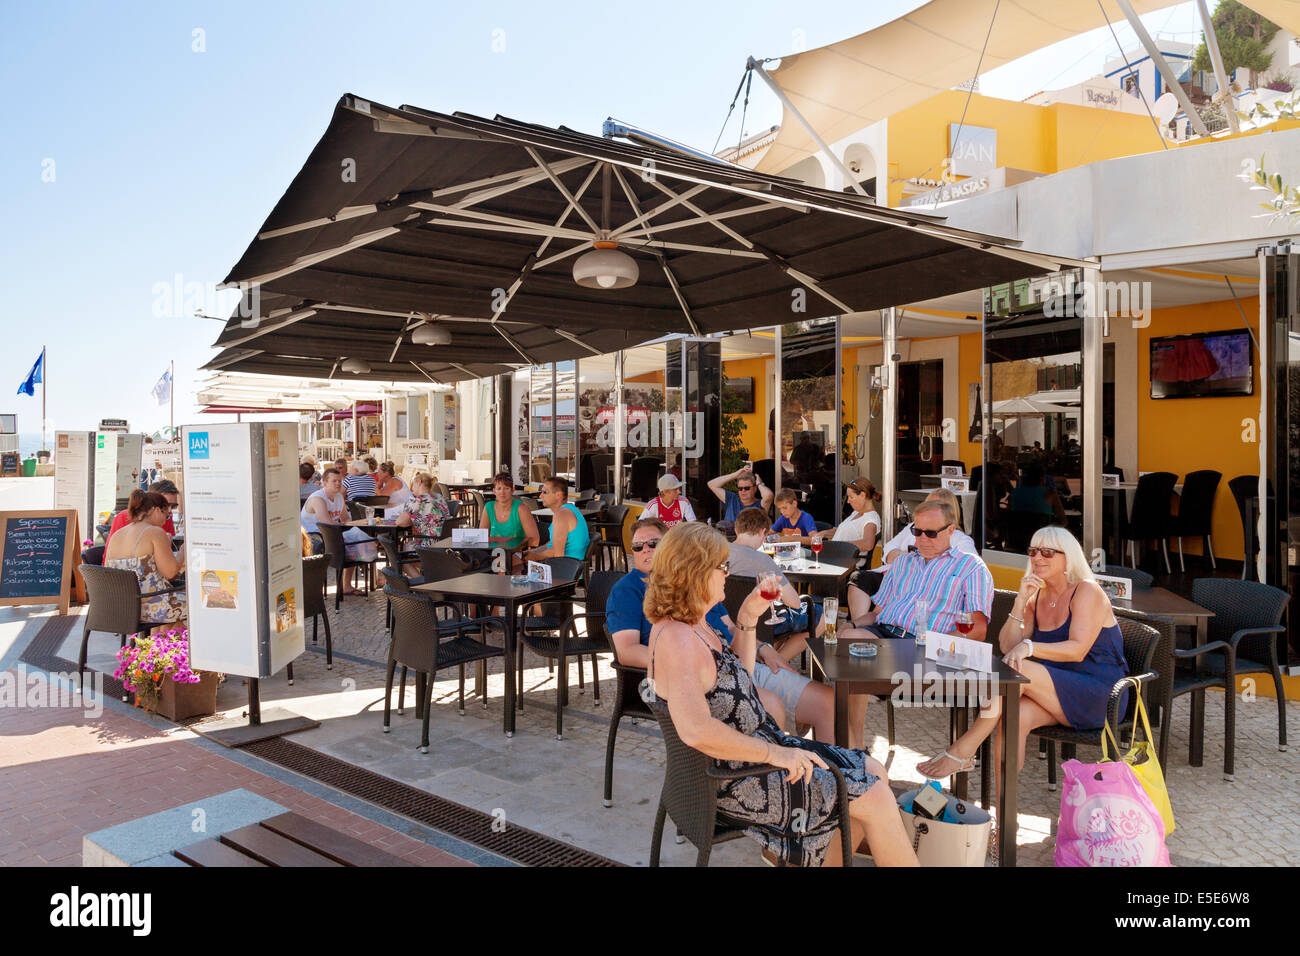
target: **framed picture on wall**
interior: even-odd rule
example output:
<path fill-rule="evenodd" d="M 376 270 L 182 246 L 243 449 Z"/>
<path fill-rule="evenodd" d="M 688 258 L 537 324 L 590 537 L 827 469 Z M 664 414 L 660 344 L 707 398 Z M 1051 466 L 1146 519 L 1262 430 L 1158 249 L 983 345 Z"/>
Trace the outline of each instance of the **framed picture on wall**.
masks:
<path fill-rule="evenodd" d="M 752 414 L 755 410 L 754 385 L 754 378 L 750 377 L 743 378 L 727 378 L 724 390 L 724 399 L 734 399 L 736 403 L 733 413 L 746 414 Z"/>

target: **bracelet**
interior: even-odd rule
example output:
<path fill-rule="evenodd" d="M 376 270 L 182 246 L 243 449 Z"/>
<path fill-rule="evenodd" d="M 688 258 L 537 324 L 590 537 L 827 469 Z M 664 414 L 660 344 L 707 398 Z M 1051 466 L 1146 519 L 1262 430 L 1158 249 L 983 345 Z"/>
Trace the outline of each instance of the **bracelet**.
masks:
<path fill-rule="evenodd" d="M 736 626 L 739 631 L 756 631 L 756 622 L 752 623 L 749 625 L 744 625 L 737 619 Z"/>
<path fill-rule="evenodd" d="M 1020 623 L 1023 629 L 1024 623 L 1024 619 L 1013 614 L 1008 614 L 1009 619 Z"/>

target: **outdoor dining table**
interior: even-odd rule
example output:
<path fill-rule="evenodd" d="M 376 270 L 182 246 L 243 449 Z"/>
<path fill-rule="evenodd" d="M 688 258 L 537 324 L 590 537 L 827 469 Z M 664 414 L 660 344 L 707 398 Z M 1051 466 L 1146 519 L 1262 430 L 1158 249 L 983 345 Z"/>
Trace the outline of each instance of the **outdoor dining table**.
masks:
<path fill-rule="evenodd" d="M 840 566 L 826 561 L 816 562 L 804 556 L 782 566 L 782 573 L 793 583 L 803 586 L 815 584 L 832 585 L 836 594 L 855 569 L 855 565 Z"/>
<path fill-rule="evenodd" d="M 444 599 L 451 601 L 503 607 L 505 611 L 505 692 L 503 730 L 507 737 L 512 737 L 515 730 L 515 707 L 516 695 L 515 666 L 517 642 L 517 618 L 520 611 L 534 604 L 571 595 L 577 587 L 577 580 L 555 581 L 549 585 L 533 582 L 514 584 L 510 575 L 476 572 L 457 577 L 415 585 L 412 590 L 440 595 Z"/>
<path fill-rule="evenodd" d="M 1194 627 L 1196 647 L 1203 646 L 1207 641 L 1209 618 L 1214 617 L 1214 612 L 1162 587 L 1141 588 L 1133 587 L 1131 599 L 1111 598 L 1112 606 L 1170 620 L 1176 626 Z M 1189 747 L 1189 765 L 1198 767 L 1203 765 L 1204 721 L 1204 707 L 1197 704 L 1198 698 L 1203 700 L 1203 695 L 1193 693 Z M 1159 714 L 1159 720 L 1169 719 L 1169 715 Z"/>
<path fill-rule="evenodd" d="M 1002 662 L 999 655 L 993 654 L 994 673 L 954 669 L 925 658 L 924 648 L 918 648 L 912 639 L 884 639 L 872 641 L 879 649 L 875 658 L 859 658 L 849 655 L 849 640 L 842 636 L 835 645 L 828 647 L 822 638 L 810 637 L 807 643 L 817 669 L 834 690 L 834 732 L 836 745 L 847 747 L 849 739 L 849 695 L 859 693 L 891 696 L 902 690 L 897 700 L 917 706 L 956 706 L 960 719 L 978 692 L 995 693 L 1004 698 L 1002 723 L 1001 774 L 1003 785 L 999 791 L 997 812 L 1001 866 L 1015 866 L 1018 811 L 1018 756 L 1020 686 L 1029 680 Z M 954 796 L 964 800 L 966 793 L 966 774 L 958 774 Z M 992 760 L 981 765 L 981 773 L 990 773 Z"/>

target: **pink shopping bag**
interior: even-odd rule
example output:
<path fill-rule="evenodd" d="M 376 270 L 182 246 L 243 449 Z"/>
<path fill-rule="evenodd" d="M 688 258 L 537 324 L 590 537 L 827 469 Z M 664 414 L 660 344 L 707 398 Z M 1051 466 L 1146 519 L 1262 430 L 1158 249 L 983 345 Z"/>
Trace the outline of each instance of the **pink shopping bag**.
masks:
<path fill-rule="evenodd" d="M 1086 764 L 1070 759 L 1061 766 L 1064 774 L 1055 856 L 1055 866 L 1090 867 L 1170 866 L 1162 817 L 1131 768 L 1121 761 Z"/>

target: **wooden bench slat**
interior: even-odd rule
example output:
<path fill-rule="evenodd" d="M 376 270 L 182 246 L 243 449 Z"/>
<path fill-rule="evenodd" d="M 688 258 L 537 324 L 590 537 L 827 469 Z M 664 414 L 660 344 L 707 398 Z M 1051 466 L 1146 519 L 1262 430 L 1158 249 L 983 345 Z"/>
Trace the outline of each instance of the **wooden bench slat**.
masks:
<path fill-rule="evenodd" d="M 220 841 L 249 855 L 269 866 L 288 867 L 315 866 L 332 867 L 341 865 L 335 861 L 259 825 L 251 825 L 223 834 Z"/>
<path fill-rule="evenodd" d="M 194 867 L 263 867 L 265 864 L 215 839 L 208 839 L 174 851 L 172 855 Z"/>
<path fill-rule="evenodd" d="M 375 847 L 347 834 L 294 812 L 289 812 L 261 821 L 261 826 L 277 834 L 311 849 L 345 866 L 370 867 L 410 867 L 416 865 L 380 848 Z"/>

